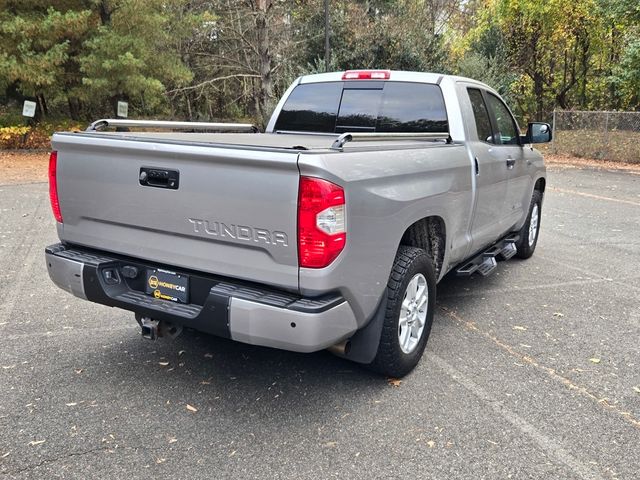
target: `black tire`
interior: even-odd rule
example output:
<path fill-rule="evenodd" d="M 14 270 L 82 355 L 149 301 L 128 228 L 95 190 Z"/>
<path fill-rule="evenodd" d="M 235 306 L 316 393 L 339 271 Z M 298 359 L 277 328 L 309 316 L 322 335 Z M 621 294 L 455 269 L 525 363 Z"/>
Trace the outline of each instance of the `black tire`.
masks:
<path fill-rule="evenodd" d="M 433 261 L 424 250 L 412 247 L 401 246 L 397 253 L 386 290 L 387 300 L 386 312 L 382 329 L 381 337 L 376 356 L 373 361 L 368 367 L 381 374 L 391 377 L 400 378 L 412 371 L 421 359 L 428 340 L 433 320 L 436 289 L 436 279 Z M 400 310 L 410 281 L 420 272 L 425 277 L 428 296 L 425 324 L 418 342 L 414 350 L 409 353 L 403 351 L 400 344 L 399 333 Z"/>
<path fill-rule="evenodd" d="M 519 239 L 516 245 L 517 250 L 516 257 L 523 259 L 527 259 L 531 257 L 535 250 L 537 243 L 540 230 L 541 209 L 542 195 L 540 191 L 534 190 L 531 201 L 527 218 L 519 233 Z M 537 215 L 538 213 L 537 227 L 532 244 L 529 240 L 529 234 L 531 223 L 533 210 L 537 204 Z"/>

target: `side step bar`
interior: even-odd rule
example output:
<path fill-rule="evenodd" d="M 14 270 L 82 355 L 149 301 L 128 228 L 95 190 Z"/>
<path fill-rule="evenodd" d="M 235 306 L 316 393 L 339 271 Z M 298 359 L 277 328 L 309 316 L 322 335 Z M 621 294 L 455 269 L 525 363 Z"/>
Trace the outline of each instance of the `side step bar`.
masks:
<path fill-rule="evenodd" d="M 515 243 L 519 240 L 519 235 L 515 234 L 510 234 L 483 252 L 473 257 L 456 270 L 456 276 L 470 276 L 476 272 L 483 276 L 487 276 L 495 270 L 497 266 L 497 259 L 507 260 L 513 257 L 517 251 Z"/>

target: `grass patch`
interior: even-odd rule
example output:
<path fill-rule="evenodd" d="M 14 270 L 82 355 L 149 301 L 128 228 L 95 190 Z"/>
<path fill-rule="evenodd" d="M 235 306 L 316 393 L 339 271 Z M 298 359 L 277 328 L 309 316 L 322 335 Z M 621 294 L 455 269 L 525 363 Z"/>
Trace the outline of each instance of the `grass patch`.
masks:
<path fill-rule="evenodd" d="M 609 131 L 580 129 L 574 130 L 555 131 L 553 144 L 545 146 L 542 150 L 548 152 L 577 157 L 637 164 L 640 163 L 640 131 Z"/>

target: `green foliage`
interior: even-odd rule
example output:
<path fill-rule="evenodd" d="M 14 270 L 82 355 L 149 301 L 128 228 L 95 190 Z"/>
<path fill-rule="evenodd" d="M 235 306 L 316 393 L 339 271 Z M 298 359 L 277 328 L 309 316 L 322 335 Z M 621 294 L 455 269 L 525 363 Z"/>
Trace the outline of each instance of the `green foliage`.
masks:
<path fill-rule="evenodd" d="M 446 69 L 443 36 L 435 27 L 431 30 L 424 28 L 430 22 L 431 12 L 428 2 L 401 0 L 373 2 L 367 1 L 345 2 L 333 2 L 331 13 L 331 33 L 332 65 L 338 70 L 365 68 L 382 68 L 402 70 L 429 71 L 442 71 Z M 324 36 L 318 32 L 323 33 L 324 25 L 322 1 L 314 0 L 299 9 L 298 16 L 305 19 L 306 24 L 301 26 L 305 36 L 309 40 L 301 58 L 301 64 L 306 65 L 318 58 L 324 58 Z"/>
<path fill-rule="evenodd" d="M 0 123 L 19 115 L 22 100 L 29 97 L 38 103 L 38 117 L 88 119 L 113 115 L 117 100 L 128 100 L 130 115 L 210 120 L 239 119 L 264 123 L 279 96 L 297 75 L 324 71 L 324 0 L 46 0 L 0 0 L 0 103 L 5 105 Z M 553 109 L 640 109 L 640 3 L 636 0 L 434 0 L 330 0 L 331 56 L 329 70 L 376 68 L 454 73 L 484 81 L 505 96 L 520 119 L 547 118 Z"/>
<path fill-rule="evenodd" d="M 77 94 L 84 102 L 91 100 L 109 104 L 114 108 L 117 100 L 130 100 L 133 113 L 148 115 L 161 110 L 165 103 L 164 93 L 167 89 L 182 85 L 191 80 L 192 76 L 190 70 L 183 64 L 172 45 L 191 34 L 185 29 L 178 28 L 171 10 L 165 6 L 165 2 L 150 0 L 143 2 L 135 0 L 119 0 L 113 2 L 112 11 L 107 22 L 98 28 L 94 36 L 85 42 L 84 52 L 79 59 L 82 75 L 82 88 L 77 88 Z M 174 2 L 174 6 L 178 4 L 187 2 Z"/>
<path fill-rule="evenodd" d="M 4 90 L 13 86 L 19 95 L 33 97 L 45 94 L 55 98 L 64 90 L 69 73 L 73 71 L 76 58 L 78 45 L 86 35 L 91 23 L 91 13 L 85 0 L 60 2 L 63 8 L 57 10 L 44 1 L 22 1 L 0 0 L 0 89 Z"/>
<path fill-rule="evenodd" d="M 485 56 L 479 53 L 471 51 L 467 53 L 458 63 L 457 73 L 462 76 L 473 78 L 487 84 L 497 91 L 508 101 L 511 94 L 511 88 L 516 76 L 509 72 L 508 67 L 502 62 L 500 58 L 492 56 Z"/>
<path fill-rule="evenodd" d="M 636 37 L 629 40 L 622 55 L 620 63 L 614 67 L 611 80 L 614 86 L 622 96 L 628 98 L 631 104 L 640 104 L 640 39 Z"/>

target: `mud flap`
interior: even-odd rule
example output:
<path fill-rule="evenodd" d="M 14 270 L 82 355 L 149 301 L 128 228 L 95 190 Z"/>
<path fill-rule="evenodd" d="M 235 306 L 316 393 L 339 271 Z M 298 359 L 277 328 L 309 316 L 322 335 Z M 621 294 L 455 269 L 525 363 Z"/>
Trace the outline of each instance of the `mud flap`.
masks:
<path fill-rule="evenodd" d="M 370 364 L 374 359 L 377 353 L 386 312 L 387 302 L 386 290 L 375 314 L 366 326 L 356 332 L 348 341 L 348 347 L 342 356 L 347 359 L 362 364 Z"/>

